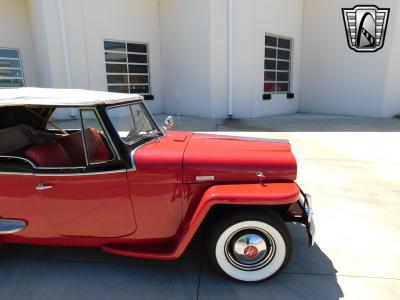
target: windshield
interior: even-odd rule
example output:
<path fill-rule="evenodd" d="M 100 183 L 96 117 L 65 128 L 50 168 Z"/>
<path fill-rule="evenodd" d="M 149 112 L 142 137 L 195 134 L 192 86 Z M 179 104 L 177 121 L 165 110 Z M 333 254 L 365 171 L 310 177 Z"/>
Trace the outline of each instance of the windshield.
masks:
<path fill-rule="evenodd" d="M 108 108 L 107 112 L 110 119 L 114 127 L 118 133 L 122 141 L 127 145 L 131 145 L 138 141 L 142 139 L 149 138 L 153 138 L 159 134 L 159 131 L 157 126 L 148 112 L 143 103 L 136 103 L 134 104 L 126 105 Z"/>

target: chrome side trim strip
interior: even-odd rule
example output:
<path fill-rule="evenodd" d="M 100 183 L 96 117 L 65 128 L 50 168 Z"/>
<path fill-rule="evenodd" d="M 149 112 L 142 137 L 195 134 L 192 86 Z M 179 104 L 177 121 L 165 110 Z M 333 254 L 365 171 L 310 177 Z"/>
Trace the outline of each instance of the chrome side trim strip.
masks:
<path fill-rule="evenodd" d="M 200 182 L 205 181 L 213 181 L 215 180 L 215 176 L 196 176 L 196 181 Z"/>
<path fill-rule="evenodd" d="M 123 170 L 104 171 L 98 172 L 78 173 L 62 173 L 58 174 L 50 173 L 35 173 L 34 176 L 41 177 L 60 177 L 77 176 L 81 176 L 100 175 L 112 174 L 121 173 L 125 173 L 128 171 L 125 169 L 121 169 Z"/>
<path fill-rule="evenodd" d="M 80 173 L 76 172 L 70 173 L 62 173 L 58 174 L 54 173 L 35 173 L 31 172 L 27 173 L 11 172 L 0 171 L 0 174 L 9 175 L 23 175 L 27 176 L 28 175 L 32 176 L 32 175 L 41 177 L 46 176 L 80 176 L 97 175 L 106 174 L 121 173 L 125 173 L 128 171 L 125 169 L 119 169 L 121 170 L 103 171 L 86 173 L 82 172 Z M 53 167 L 45 168 L 38 168 L 29 160 L 21 157 L 13 156 L 0 156 L 0 158 L 20 159 L 30 164 L 34 170 L 60 170 L 60 168 L 51 168 Z M 66 168 L 62 168 L 62 170 L 79 170 L 84 171 L 86 167 L 70 167 Z"/>
<path fill-rule="evenodd" d="M 35 170 L 85 170 L 86 168 L 86 166 L 81 166 L 77 167 L 35 167 Z"/>
<path fill-rule="evenodd" d="M 31 161 L 30 160 L 23 157 L 15 156 L 8 156 L 0 155 L 0 158 L 15 159 L 19 159 L 24 161 L 31 165 L 33 169 L 38 170 L 61 170 L 59 169 L 66 170 L 74 170 L 79 169 L 83 170 L 87 167 L 86 166 L 72 167 L 63 167 L 59 168 L 55 167 L 38 167 Z"/>
<path fill-rule="evenodd" d="M 32 176 L 35 174 L 33 173 L 26 173 L 20 172 L 22 173 L 16 172 L 8 172 L 0 171 L 0 175 L 17 175 L 28 176 Z"/>
<path fill-rule="evenodd" d="M 283 143 L 288 144 L 289 142 L 289 140 L 285 139 L 279 139 L 259 138 L 248 137 L 236 136 L 222 135 L 208 136 L 197 136 L 195 135 L 191 138 L 196 139 L 213 139 L 230 140 L 249 141 L 257 141 L 266 142 L 279 143 Z"/>
<path fill-rule="evenodd" d="M 20 220 L 0 219 L 0 235 L 7 234 L 11 234 L 16 233 L 22 230 L 26 227 L 26 223 L 25 222 Z"/>

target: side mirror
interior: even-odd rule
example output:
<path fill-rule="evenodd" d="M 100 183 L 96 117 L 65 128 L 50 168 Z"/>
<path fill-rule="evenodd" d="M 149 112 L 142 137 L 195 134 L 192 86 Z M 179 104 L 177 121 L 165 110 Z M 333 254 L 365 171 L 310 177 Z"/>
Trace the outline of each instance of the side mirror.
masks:
<path fill-rule="evenodd" d="M 166 124 L 166 129 L 170 129 L 172 128 L 174 124 L 174 120 L 172 116 L 168 116 L 164 122 L 165 126 Z"/>

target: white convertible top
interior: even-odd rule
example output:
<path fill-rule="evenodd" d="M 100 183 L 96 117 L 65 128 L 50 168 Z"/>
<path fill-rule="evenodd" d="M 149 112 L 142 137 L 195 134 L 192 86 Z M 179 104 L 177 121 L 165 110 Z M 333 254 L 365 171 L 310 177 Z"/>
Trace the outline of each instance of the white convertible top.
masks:
<path fill-rule="evenodd" d="M 114 104 L 131 101 L 142 100 L 142 96 L 135 94 L 128 94 L 107 92 L 73 89 L 33 88 L 23 87 L 25 88 L 20 88 L 0 89 L 0 107 L 15 106 L 46 106 L 73 107 L 92 106 L 106 104 Z"/>

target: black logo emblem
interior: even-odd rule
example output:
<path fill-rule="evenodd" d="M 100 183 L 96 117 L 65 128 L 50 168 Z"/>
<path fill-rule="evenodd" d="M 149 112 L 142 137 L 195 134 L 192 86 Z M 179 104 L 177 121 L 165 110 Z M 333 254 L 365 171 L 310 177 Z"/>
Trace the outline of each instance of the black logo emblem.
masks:
<path fill-rule="evenodd" d="M 374 5 L 359 5 L 352 8 L 343 8 L 342 11 L 345 27 L 348 44 L 349 47 L 355 51 L 360 52 L 373 52 L 377 51 L 383 47 L 389 15 L 390 9 L 388 8 L 381 9 Z"/>

